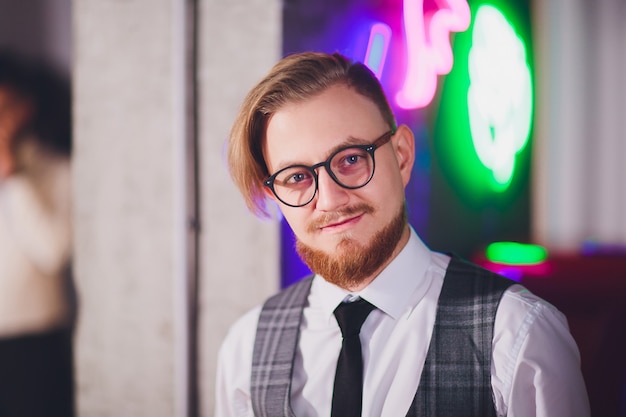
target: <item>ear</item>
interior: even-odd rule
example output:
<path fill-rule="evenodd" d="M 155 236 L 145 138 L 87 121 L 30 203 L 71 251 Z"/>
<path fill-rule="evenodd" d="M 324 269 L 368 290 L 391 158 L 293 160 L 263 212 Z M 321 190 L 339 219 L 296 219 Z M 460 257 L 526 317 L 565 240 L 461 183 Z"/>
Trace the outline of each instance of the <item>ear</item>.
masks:
<path fill-rule="evenodd" d="M 414 134 L 408 126 L 404 125 L 400 125 L 397 129 L 396 132 L 392 138 L 393 147 L 405 188 L 409 182 L 415 158 L 415 153 Z"/>

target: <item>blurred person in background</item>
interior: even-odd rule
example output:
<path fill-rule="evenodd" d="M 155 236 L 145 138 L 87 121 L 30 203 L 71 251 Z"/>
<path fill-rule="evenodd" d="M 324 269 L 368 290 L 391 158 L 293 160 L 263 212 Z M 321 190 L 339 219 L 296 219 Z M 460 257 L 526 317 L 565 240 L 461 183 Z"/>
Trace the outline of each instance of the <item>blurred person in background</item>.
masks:
<path fill-rule="evenodd" d="M 11 51 L 0 50 L 0 416 L 40 417 L 73 417 L 73 385 L 72 330 L 74 318 L 74 300 L 70 272 L 72 242 L 70 184 L 71 122 L 71 97 L 69 81 L 42 62 L 30 61 Z"/>

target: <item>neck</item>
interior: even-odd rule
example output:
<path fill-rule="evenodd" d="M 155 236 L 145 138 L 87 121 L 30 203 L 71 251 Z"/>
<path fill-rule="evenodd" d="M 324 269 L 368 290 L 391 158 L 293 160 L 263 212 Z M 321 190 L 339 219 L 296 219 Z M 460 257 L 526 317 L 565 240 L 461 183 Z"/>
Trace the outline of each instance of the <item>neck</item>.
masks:
<path fill-rule="evenodd" d="M 407 224 L 398 242 L 391 255 L 374 273 L 364 279 L 358 284 L 352 285 L 340 286 L 344 289 L 350 292 L 360 292 L 371 284 L 380 274 L 398 255 L 404 248 L 408 242 L 410 237 L 410 228 Z"/>

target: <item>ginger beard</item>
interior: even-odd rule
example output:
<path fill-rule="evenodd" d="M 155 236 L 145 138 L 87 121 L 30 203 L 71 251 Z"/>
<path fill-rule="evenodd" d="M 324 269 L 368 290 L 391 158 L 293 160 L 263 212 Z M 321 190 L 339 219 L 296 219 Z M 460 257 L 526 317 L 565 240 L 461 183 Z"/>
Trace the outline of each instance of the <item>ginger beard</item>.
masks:
<path fill-rule="evenodd" d="M 312 271 L 331 283 L 346 289 L 355 287 L 362 283 L 379 269 L 391 256 L 401 238 L 407 224 L 406 205 L 402 205 L 401 209 L 392 220 L 372 237 L 370 242 L 364 245 L 347 235 L 341 241 L 332 255 L 320 250 L 312 248 L 298 240 L 296 242 L 296 250 L 303 261 Z M 374 209 L 370 206 L 365 205 L 349 209 L 341 212 L 342 216 L 360 212 L 372 213 Z M 323 223 L 323 219 L 317 219 L 308 229 L 317 228 L 316 224 Z"/>

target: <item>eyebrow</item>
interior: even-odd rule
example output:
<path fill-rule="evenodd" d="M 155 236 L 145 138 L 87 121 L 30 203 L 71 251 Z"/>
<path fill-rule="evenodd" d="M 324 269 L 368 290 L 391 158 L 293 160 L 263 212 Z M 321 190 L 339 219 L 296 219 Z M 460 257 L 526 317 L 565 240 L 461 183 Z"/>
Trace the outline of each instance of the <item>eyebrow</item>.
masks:
<path fill-rule="evenodd" d="M 361 138 L 357 138 L 353 136 L 349 136 L 345 140 L 333 147 L 327 152 L 326 156 L 323 160 L 315 162 L 314 164 L 309 164 L 301 162 L 289 161 L 279 164 L 279 168 L 273 172 L 277 172 L 285 168 L 292 166 L 312 166 L 317 163 L 325 161 L 334 153 L 343 148 L 352 146 L 357 145 L 365 145 L 373 143 Z"/>

